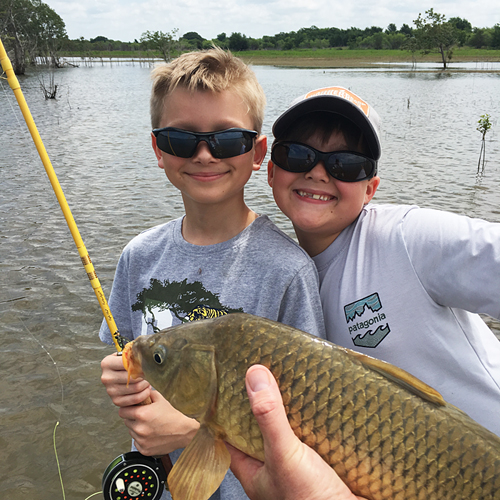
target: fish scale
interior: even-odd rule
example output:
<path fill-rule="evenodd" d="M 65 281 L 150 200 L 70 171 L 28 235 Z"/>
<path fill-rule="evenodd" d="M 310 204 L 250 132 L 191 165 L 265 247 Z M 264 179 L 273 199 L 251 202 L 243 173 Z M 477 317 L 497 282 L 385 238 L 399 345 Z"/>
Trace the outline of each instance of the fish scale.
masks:
<path fill-rule="evenodd" d="M 212 429 L 216 437 L 227 441 L 248 454 L 263 460 L 263 444 L 259 429 L 251 411 L 245 387 L 245 374 L 250 365 L 259 363 L 268 367 L 277 379 L 291 427 L 299 438 L 318 452 L 335 470 L 355 494 L 374 500 L 444 500 L 500 500 L 500 439 L 441 398 L 434 390 L 395 367 L 321 340 L 282 324 L 244 314 L 232 314 L 213 320 L 206 320 L 171 328 L 145 339 L 140 338 L 132 344 L 131 363 L 141 363 L 145 378 L 182 412 L 186 403 L 173 383 L 179 373 L 188 378 L 194 370 L 188 370 L 191 353 L 200 348 L 213 350 L 213 368 L 207 368 L 206 377 L 212 376 L 218 394 L 207 414 L 195 416 L 202 424 Z M 152 355 L 163 345 L 168 358 L 162 366 L 156 365 Z M 183 496 L 183 484 L 176 489 L 175 500 L 194 499 L 199 497 Z"/>

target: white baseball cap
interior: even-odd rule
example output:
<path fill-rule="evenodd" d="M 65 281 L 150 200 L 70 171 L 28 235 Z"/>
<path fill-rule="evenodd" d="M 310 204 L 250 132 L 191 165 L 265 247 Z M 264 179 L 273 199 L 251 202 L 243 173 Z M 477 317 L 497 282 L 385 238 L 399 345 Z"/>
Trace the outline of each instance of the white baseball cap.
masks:
<path fill-rule="evenodd" d="M 379 160 L 381 153 L 381 147 L 379 137 L 381 120 L 376 111 L 361 98 L 349 90 L 342 87 L 328 87 L 312 91 L 295 99 L 290 106 L 275 122 L 272 129 L 274 137 L 279 139 L 290 125 L 300 117 L 311 112 L 324 111 L 335 113 L 343 116 L 351 121 L 362 131 L 374 160 Z"/>

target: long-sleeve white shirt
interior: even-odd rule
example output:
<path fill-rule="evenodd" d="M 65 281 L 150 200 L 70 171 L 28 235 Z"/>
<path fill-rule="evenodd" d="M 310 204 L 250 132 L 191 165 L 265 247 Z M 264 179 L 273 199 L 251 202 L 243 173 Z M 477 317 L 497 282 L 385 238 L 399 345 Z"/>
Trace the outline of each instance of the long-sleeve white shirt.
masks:
<path fill-rule="evenodd" d="M 389 362 L 411 373 L 439 391 L 448 402 L 457 406 L 482 425 L 500 436 L 500 343 L 477 313 L 484 313 L 500 319 L 500 225 L 449 213 L 410 206 L 369 205 L 365 207 L 357 220 L 340 234 L 330 247 L 314 258 L 320 277 L 320 292 L 328 340 L 341 345 Z"/>

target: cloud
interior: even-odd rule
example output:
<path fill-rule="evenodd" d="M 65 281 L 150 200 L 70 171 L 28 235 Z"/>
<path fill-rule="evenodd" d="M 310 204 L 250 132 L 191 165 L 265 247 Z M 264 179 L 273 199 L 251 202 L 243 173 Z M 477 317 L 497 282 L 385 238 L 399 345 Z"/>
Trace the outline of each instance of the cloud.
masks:
<path fill-rule="evenodd" d="M 345 29 L 352 27 L 364 28 L 374 26 L 385 28 L 392 22 L 399 28 L 403 23 L 413 27 L 413 21 L 431 7 L 437 12 L 445 14 L 446 18 L 459 17 L 467 19 L 475 27 L 492 27 L 500 17 L 500 2 L 491 0 L 440 0 L 428 3 L 382 0 L 361 0 L 357 2 L 343 2 L 339 0 L 251 0 L 185 0 L 181 2 L 172 0 L 88 0 L 81 3 L 62 0 L 49 0 L 49 4 L 64 20 L 70 38 L 84 37 L 88 39 L 101 35 L 115 40 L 132 41 L 139 38 L 143 32 L 160 30 L 166 32 L 178 27 L 180 35 L 190 31 L 198 32 L 204 38 L 210 39 L 225 31 L 227 35 L 237 32 L 256 38 L 281 32 L 295 31 L 315 25 L 321 28 L 334 27 Z"/>

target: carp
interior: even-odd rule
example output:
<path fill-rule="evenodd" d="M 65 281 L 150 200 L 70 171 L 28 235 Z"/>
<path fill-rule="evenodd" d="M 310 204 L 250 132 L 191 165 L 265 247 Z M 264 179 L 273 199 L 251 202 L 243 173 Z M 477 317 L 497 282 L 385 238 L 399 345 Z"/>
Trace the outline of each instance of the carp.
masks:
<path fill-rule="evenodd" d="M 253 364 L 262 364 L 271 370 L 279 385 L 289 422 L 296 435 L 319 454 L 338 474 L 354 493 L 372 500 L 472 500 L 500 500 L 500 438 L 478 424 L 457 408 L 445 402 L 438 392 L 406 372 L 390 364 L 338 346 L 283 324 L 246 314 L 239 313 L 175 326 L 153 335 L 140 337 L 125 347 L 123 361 L 130 377 L 142 376 L 178 410 L 200 422 L 200 429 L 174 466 L 167 480 L 173 500 L 206 500 L 219 486 L 230 464 L 230 458 L 224 440 L 256 459 L 264 460 L 262 436 L 252 413 L 245 387 L 246 370 Z"/>

